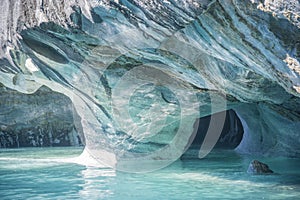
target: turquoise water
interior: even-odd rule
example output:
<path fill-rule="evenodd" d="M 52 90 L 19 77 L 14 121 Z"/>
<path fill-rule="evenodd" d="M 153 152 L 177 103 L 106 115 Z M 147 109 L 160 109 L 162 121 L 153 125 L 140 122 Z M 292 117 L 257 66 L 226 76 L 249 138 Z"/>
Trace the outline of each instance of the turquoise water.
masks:
<path fill-rule="evenodd" d="M 300 199 L 300 159 L 276 158 L 256 158 L 269 164 L 270 168 L 274 170 L 278 174 L 265 176 L 249 175 L 246 172 L 249 162 L 254 158 L 247 156 L 241 156 L 232 151 L 214 151 L 202 160 L 181 160 L 166 168 L 155 172 L 144 174 L 131 174 L 114 171 L 110 169 L 101 169 L 93 167 L 88 167 L 72 163 L 69 158 L 76 156 L 83 150 L 79 148 L 57 148 L 31 149 L 0 150 L 0 199 L 119 199 L 123 200 L 130 199 L 134 200 L 139 199 Z"/>

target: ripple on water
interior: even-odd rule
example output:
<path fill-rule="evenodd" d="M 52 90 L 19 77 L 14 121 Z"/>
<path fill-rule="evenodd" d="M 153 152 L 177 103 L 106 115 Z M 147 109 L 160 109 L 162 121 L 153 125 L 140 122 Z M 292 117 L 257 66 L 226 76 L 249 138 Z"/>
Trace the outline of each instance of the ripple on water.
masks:
<path fill-rule="evenodd" d="M 217 155 L 213 153 L 205 159 L 201 160 L 188 160 L 178 161 L 166 168 L 155 172 L 143 174 L 133 174 L 117 172 L 111 169 L 106 168 L 88 167 L 71 162 L 70 158 L 76 156 L 80 151 L 68 148 L 62 148 L 57 150 L 47 149 L 14 151 L 0 152 L 0 193 L 1 199 L 126 199 L 229 199 L 297 199 L 300 195 L 300 184 L 299 159 L 269 158 L 267 160 L 270 165 L 279 174 L 266 176 L 254 176 L 246 173 L 247 166 L 252 158 L 237 155 L 224 151 L 219 160 Z M 280 168 L 284 160 L 284 165 L 291 164 L 288 168 Z"/>

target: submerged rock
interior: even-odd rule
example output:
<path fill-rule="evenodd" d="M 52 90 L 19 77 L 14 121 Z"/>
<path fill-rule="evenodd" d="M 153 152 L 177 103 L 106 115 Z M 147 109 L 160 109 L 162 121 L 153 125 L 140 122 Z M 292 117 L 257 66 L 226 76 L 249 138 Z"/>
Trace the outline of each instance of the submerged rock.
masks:
<path fill-rule="evenodd" d="M 270 174 L 274 173 L 269 167 L 268 165 L 257 160 L 252 160 L 248 168 L 247 173 L 252 174 Z"/>

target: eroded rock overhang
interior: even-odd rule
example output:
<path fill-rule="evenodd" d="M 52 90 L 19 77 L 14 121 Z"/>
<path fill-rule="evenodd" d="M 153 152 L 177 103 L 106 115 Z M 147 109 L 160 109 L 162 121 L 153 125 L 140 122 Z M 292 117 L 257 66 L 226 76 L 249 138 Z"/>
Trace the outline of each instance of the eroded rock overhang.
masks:
<path fill-rule="evenodd" d="M 130 159 L 130 152 L 154 151 L 174 140 L 179 150 L 171 156 L 177 157 L 187 147 L 193 132 L 195 119 L 230 109 L 234 109 L 242 122 L 245 133 L 242 141 L 236 151 L 247 153 L 299 156 L 300 99 L 299 33 L 299 1 L 293 1 L 289 4 L 279 1 L 233 1 L 228 0 L 212 1 L 150 1 L 81 1 L 77 3 L 72 1 L 57 3 L 50 1 L 7 1 L 2 5 L 14 14 L 5 13 L 1 22 L 2 36 L 0 81 L 6 86 L 24 93 L 33 93 L 44 85 L 57 92 L 63 93 L 71 99 L 80 117 L 88 148 L 96 154 L 106 152 L 109 158 L 112 154 Z M 222 117 L 214 121 L 221 126 L 224 121 Z M 167 151 L 162 153 L 162 159 L 172 153 Z M 102 161 L 114 165 L 113 158 Z M 151 155 L 148 159 L 161 159 L 156 155 Z M 217 133 L 220 128 L 215 125 L 213 131 Z"/>

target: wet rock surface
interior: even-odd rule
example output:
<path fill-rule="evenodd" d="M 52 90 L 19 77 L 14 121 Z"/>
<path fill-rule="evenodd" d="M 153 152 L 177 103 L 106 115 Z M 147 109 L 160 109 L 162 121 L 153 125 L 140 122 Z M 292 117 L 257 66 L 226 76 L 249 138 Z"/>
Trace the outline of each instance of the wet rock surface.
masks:
<path fill-rule="evenodd" d="M 273 174 L 274 172 L 270 169 L 268 165 L 257 160 L 253 160 L 249 165 L 247 172 L 247 173 L 252 174 L 260 175 L 267 174 Z"/>

